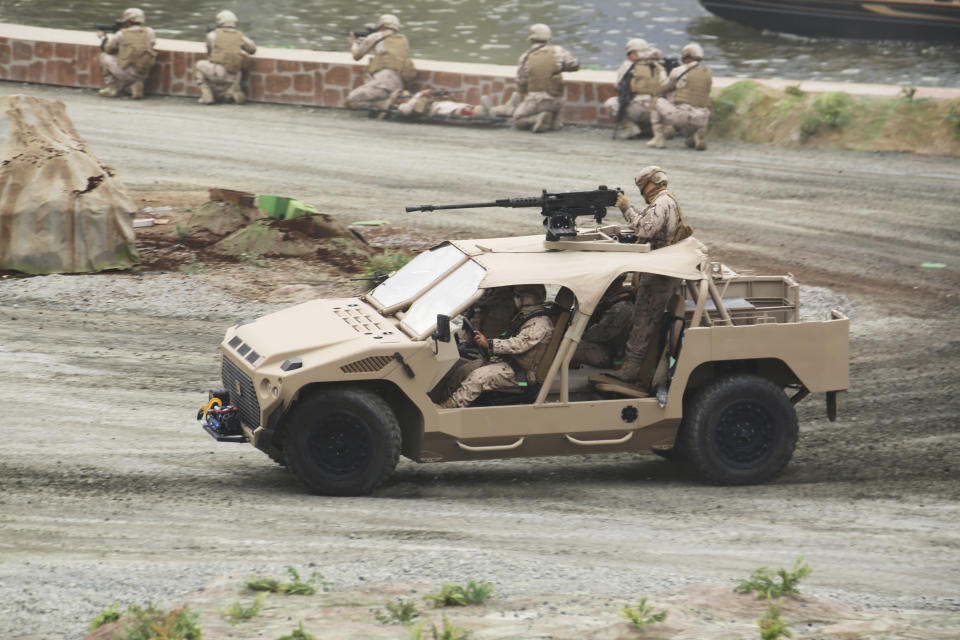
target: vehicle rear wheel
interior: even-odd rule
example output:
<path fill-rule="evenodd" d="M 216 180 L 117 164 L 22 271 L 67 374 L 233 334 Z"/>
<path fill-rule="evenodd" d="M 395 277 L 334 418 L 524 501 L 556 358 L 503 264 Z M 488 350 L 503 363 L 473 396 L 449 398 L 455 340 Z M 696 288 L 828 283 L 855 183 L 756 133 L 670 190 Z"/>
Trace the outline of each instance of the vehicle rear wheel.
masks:
<path fill-rule="evenodd" d="M 305 398 L 295 406 L 289 418 L 284 446 L 285 459 L 291 471 L 313 493 L 332 495 L 361 495 L 369 493 L 393 472 L 399 459 L 401 434 L 396 416 L 384 399 L 375 393 L 359 388 L 334 388 Z"/>
<path fill-rule="evenodd" d="M 768 380 L 755 375 L 737 374 L 715 380 L 697 393 L 684 420 L 684 448 L 692 463 L 704 479 L 715 484 L 734 485 L 761 483 L 767 481 L 784 468 L 792 456 L 798 437 L 797 417 L 792 404 L 780 388 Z"/>

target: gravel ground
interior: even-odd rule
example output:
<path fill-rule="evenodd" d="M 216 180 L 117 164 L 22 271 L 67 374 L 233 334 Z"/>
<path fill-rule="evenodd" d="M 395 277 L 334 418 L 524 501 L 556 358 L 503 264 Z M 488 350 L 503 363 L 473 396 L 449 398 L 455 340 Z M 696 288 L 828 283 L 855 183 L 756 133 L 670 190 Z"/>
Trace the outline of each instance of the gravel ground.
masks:
<path fill-rule="evenodd" d="M 294 194 L 350 219 L 376 217 L 438 233 L 515 234 L 536 232 L 540 216 L 512 210 L 413 218 L 397 212 L 403 203 L 471 201 L 601 184 L 628 185 L 635 168 L 656 161 L 669 171 L 691 223 L 716 257 L 745 272 L 793 273 L 803 288 L 804 312 L 819 315 L 838 305 L 852 315 L 852 390 L 841 397 L 841 421 L 829 423 L 817 396 L 800 404 L 801 438 L 794 460 L 773 483 L 752 488 L 703 487 L 686 469 L 652 456 L 619 455 L 428 465 L 402 462 L 393 480 L 370 499 L 308 497 L 285 471 L 248 446 L 217 444 L 195 426 L 193 413 L 217 381 L 216 346 L 228 324 L 328 290 L 300 288 L 283 300 L 236 283 L 266 277 L 263 270 L 208 268 L 202 276 L 180 274 L 69 276 L 0 280 L 0 394 L 8 436 L 0 453 L 0 637 L 23 640 L 80 638 L 92 617 L 110 602 L 207 605 L 205 638 L 276 637 L 275 630 L 309 614 L 274 603 L 269 624 L 253 632 L 218 626 L 215 611 L 239 596 L 229 587 L 250 574 L 316 565 L 342 600 L 435 589 L 440 582 L 485 578 L 498 586 L 498 609 L 530 613 L 529 626 L 479 637 L 628 637 L 622 627 L 574 631 L 587 615 L 646 595 L 678 612 L 677 628 L 665 637 L 726 638 L 747 635 L 759 612 L 729 613 L 734 606 L 697 589 L 722 589 L 759 566 L 788 567 L 800 555 L 815 568 L 804 589 L 823 619 L 798 629 L 798 637 L 858 637 L 822 631 L 827 620 L 883 621 L 886 631 L 861 631 L 859 637 L 942 638 L 960 637 L 960 560 L 957 414 L 960 344 L 956 298 L 960 277 L 960 236 L 955 225 L 960 183 L 955 161 L 931 158 L 714 145 L 703 155 L 672 148 L 653 156 L 645 147 L 610 141 L 602 132 L 578 128 L 550 136 L 369 121 L 346 114 L 257 105 L 203 109 L 179 100 L 106 101 L 82 92 L 30 87 L 30 92 L 65 100 L 79 130 L 137 194 L 218 186 Z M 317 637 L 406 637 L 393 630 L 332 631 L 317 619 Z M 473 618 L 491 626 L 496 613 L 483 610 Z M 947 263 L 944 269 L 922 269 L 926 260 Z M 0 93 L 24 89 L 0 82 Z M 377 153 L 362 147 L 372 134 Z M 790 621 L 811 620 L 798 610 Z"/>

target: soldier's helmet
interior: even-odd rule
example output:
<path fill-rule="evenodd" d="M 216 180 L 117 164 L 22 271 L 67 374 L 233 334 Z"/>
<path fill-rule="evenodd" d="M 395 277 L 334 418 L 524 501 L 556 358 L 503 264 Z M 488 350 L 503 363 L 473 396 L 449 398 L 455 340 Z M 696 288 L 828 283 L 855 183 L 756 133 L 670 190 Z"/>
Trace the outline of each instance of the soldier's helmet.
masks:
<path fill-rule="evenodd" d="M 396 15 L 390 14 L 385 14 L 380 16 L 376 24 L 377 29 L 384 26 L 394 29 L 400 29 L 401 25 Z"/>
<path fill-rule="evenodd" d="M 523 307 L 538 305 L 543 303 L 546 297 L 546 291 L 545 286 L 541 284 L 535 285 L 516 285 L 513 290 L 514 295 L 520 299 L 520 305 Z"/>
<path fill-rule="evenodd" d="M 218 27 L 231 27 L 236 28 L 238 24 L 238 18 L 231 10 L 222 10 L 216 15 L 215 22 Z"/>
<path fill-rule="evenodd" d="M 128 8 L 123 13 L 121 19 L 125 22 L 130 22 L 134 24 L 141 24 L 145 23 L 145 14 L 140 8 Z"/>
<path fill-rule="evenodd" d="M 665 172 L 658 166 L 653 165 L 643 168 L 635 178 L 635 185 L 642 191 L 649 182 L 665 185 L 667 184 L 667 178 Z"/>
<path fill-rule="evenodd" d="M 639 38 L 633 38 L 627 41 L 625 48 L 627 55 L 634 52 L 638 53 L 646 51 L 650 48 L 649 44 L 643 39 Z"/>
<path fill-rule="evenodd" d="M 548 42 L 552 37 L 551 29 L 548 25 L 541 23 L 536 23 L 530 27 L 529 34 L 529 40 L 535 42 Z"/>
<path fill-rule="evenodd" d="M 681 53 L 681 57 L 688 57 L 697 60 L 702 60 L 705 55 L 701 46 L 695 43 L 689 43 L 682 48 Z"/>

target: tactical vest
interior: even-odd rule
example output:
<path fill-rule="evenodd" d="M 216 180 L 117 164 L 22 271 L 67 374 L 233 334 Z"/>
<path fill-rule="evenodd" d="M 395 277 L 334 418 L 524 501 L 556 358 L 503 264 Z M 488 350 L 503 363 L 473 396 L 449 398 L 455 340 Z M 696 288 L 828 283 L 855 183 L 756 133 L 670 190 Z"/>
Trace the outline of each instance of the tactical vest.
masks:
<path fill-rule="evenodd" d="M 222 65 L 228 73 L 234 74 L 243 71 L 247 66 L 249 56 L 242 49 L 243 32 L 235 29 L 218 28 L 215 33 L 215 37 L 213 47 L 209 57 L 210 62 Z"/>
<path fill-rule="evenodd" d="M 528 378 L 534 377 L 537 369 L 541 361 L 545 355 L 550 345 L 551 340 L 548 338 L 543 340 L 535 346 L 522 354 L 510 355 L 505 357 L 513 360 L 516 365 L 527 373 Z M 541 310 L 535 311 L 525 316 L 512 324 L 510 332 L 511 336 L 516 335 L 528 321 L 541 316 L 550 318 L 553 313 L 545 308 L 541 308 Z M 516 329 L 513 328 L 519 325 Z"/>
<path fill-rule="evenodd" d="M 124 69 L 132 67 L 138 75 L 146 75 L 152 67 L 156 56 L 149 48 L 149 34 L 145 27 L 128 27 L 121 31 L 123 37 L 118 52 L 118 62 L 120 67 Z"/>
<path fill-rule="evenodd" d="M 693 234 L 693 228 L 688 225 L 684 222 L 682 212 L 678 200 L 675 195 L 669 192 L 662 192 L 663 195 L 672 199 L 676 205 L 678 214 L 677 225 L 672 237 L 668 237 L 668 224 L 663 224 L 659 239 L 655 239 L 653 243 L 653 248 L 657 249 L 669 246 L 677 243 L 689 237 Z"/>
<path fill-rule="evenodd" d="M 561 72 L 557 70 L 555 51 L 553 46 L 545 46 L 532 52 L 527 56 L 526 63 L 528 67 L 528 75 L 527 88 L 528 92 L 545 92 L 554 97 L 559 97 L 563 95 L 564 84 Z"/>
<path fill-rule="evenodd" d="M 404 67 L 404 63 L 409 57 L 409 47 L 407 39 L 404 35 L 398 33 L 394 33 L 383 38 L 378 44 L 382 43 L 384 51 L 376 52 L 370 61 L 366 70 L 368 73 L 372 74 L 383 69 L 389 69 L 401 73 Z"/>
<path fill-rule="evenodd" d="M 661 93 L 663 89 L 659 78 L 660 73 L 663 69 L 661 65 L 655 62 L 645 64 L 639 64 L 635 66 L 630 83 L 630 90 L 633 95 L 656 95 Z"/>
<path fill-rule="evenodd" d="M 695 107 L 704 108 L 710 106 L 711 102 L 710 93 L 712 86 L 712 74 L 709 69 L 698 65 L 683 73 L 687 84 L 676 90 L 675 99 L 675 104 L 688 104 Z"/>

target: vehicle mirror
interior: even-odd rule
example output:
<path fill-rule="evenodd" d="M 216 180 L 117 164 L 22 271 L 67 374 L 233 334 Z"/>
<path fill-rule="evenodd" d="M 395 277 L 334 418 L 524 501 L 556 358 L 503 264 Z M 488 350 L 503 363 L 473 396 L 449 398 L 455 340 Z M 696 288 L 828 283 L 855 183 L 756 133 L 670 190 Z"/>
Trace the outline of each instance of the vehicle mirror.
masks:
<path fill-rule="evenodd" d="M 450 324 L 449 316 L 442 314 L 437 314 L 437 326 L 436 330 L 433 334 L 433 338 L 437 341 L 444 342 L 449 342 L 451 337 Z"/>

